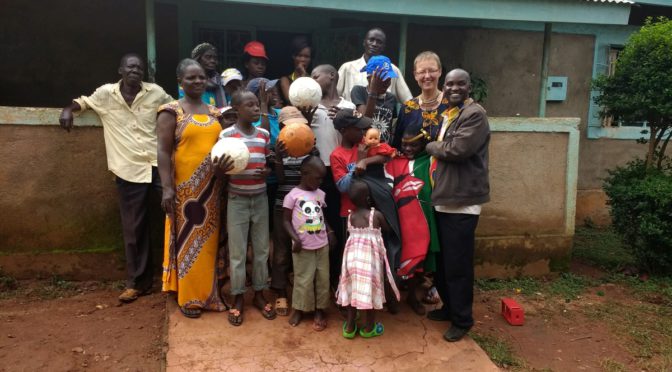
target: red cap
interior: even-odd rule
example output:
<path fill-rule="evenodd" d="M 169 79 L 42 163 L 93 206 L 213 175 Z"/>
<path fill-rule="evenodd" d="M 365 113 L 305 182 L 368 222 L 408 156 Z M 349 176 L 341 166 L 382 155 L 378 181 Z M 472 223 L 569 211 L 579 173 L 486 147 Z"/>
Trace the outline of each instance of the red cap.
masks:
<path fill-rule="evenodd" d="M 268 58 L 266 54 L 264 45 L 260 42 L 256 41 L 249 41 L 245 46 L 243 51 L 251 56 L 263 58 L 268 60 Z"/>

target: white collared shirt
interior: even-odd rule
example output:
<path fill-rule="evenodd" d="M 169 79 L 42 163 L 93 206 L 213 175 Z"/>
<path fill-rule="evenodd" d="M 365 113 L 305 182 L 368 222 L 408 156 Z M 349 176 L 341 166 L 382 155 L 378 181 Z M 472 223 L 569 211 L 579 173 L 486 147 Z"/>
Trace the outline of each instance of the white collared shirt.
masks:
<path fill-rule="evenodd" d="M 157 137 L 156 133 L 157 111 L 160 105 L 175 100 L 159 86 L 151 83 L 143 82 L 141 88 L 130 107 L 125 101 L 120 91 L 120 82 L 112 84 L 106 84 L 100 87 L 90 96 L 82 96 L 74 101 L 81 107 L 81 111 L 91 109 L 98 114 L 103 125 L 108 167 L 110 171 L 123 180 L 138 183 L 152 183 L 152 167 L 157 165 Z"/>
<path fill-rule="evenodd" d="M 362 55 L 359 59 L 343 63 L 338 71 L 339 77 L 337 85 L 338 94 L 351 102 L 351 92 L 353 87 L 357 85 L 364 86 L 368 86 L 367 76 L 366 72 L 360 72 L 367 64 Z M 396 97 L 398 102 L 402 103 L 413 98 L 413 97 L 398 67 L 392 64 L 392 67 L 399 77 L 393 79 L 388 91 Z"/>
<path fill-rule="evenodd" d="M 320 157 L 326 166 L 330 166 L 330 156 L 334 149 L 340 145 L 341 141 L 341 134 L 334 128 L 332 119 L 328 115 L 329 109 L 320 103 L 314 115 L 310 126 L 316 138 L 316 147 L 319 151 Z M 356 109 L 355 105 L 351 102 L 342 98 L 336 107 L 343 108 Z"/>

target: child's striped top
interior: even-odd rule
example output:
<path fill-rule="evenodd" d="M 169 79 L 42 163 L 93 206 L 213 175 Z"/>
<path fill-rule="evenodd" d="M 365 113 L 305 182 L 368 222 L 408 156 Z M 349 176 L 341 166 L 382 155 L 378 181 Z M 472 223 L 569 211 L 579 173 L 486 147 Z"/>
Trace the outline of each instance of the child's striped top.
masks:
<path fill-rule="evenodd" d="M 247 146 L 250 153 L 250 158 L 246 169 L 240 173 L 230 176 L 228 187 L 228 191 L 233 194 L 249 196 L 256 195 L 266 192 L 266 177 L 258 179 L 253 178 L 259 167 L 266 167 L 267 158 L 270 153 L 270 136 L 269 132 L 262 128 L 253 127 L 254 131 L 252 134 L 248 135 L 240 131 L 235 124 L 221 131 L 219 138 L 233 137 L 242 139 Z"/>

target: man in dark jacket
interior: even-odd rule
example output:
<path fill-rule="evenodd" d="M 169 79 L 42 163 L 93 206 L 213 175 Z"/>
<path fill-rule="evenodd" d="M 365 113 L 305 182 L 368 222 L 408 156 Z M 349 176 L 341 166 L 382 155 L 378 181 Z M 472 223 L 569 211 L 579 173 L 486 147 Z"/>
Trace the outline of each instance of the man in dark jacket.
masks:
<path fill-rule="evenodd" d="M 442 127 L 437 141 L 427 144 L 426 151 L 437 159 L 436 168 L 433 172 L 434 186 L 432 194 L 432 204 L 435 208 L 441 249 L 435 283 L 443 304 L 442 308 L 429 312 L 427 318 L 439 321 L 451 321 L 452 325 L 443 337 L 450 342 L 459 341 L 473 326 L 472 306 L 473 298 L 475 232 L 478 222 L 482 204 L 489 201 L 488 148 L 490 137 L 490 130 L 485 110 L 470 98 L 471 86 L 470 75 L 465 71 L 458 68 L 447 73 L 444 86 L 444 95 L 449 101 L 449 108 L 444 112 Z"/>

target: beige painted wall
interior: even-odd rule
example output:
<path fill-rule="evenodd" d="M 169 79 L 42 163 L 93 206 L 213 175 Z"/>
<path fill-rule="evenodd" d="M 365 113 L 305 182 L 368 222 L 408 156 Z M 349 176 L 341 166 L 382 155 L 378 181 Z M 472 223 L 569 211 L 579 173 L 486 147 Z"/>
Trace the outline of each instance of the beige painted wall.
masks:
<path fill-rule="evenodd" d="M 478 235 L 486 237 L 528 235 L 561 234 L 565 233 L 565 226 L 566 158 L 568 139 L 567 133 L 546 133 L 494 132 L 490 147 L 491 203 L 485 204 L 478 228 Z"/>
<path fill-rule="evenodd" d="M 55 126 L 0 125 L 0 135 L 4 144 L 0 149 L 0 182 L 3 194 L 0 203 L 0 253 L 34 251 L 110 249 L 121 247 L 119 216 L 113 175 L 107 171 L 102 132 L 102 128 L 78 128 L 69 133 Z"/>
<path fill-rule="evenodd" d="M 108 278 L 123 274 L 118 258 L 123 255 L 117 199 L 113 176 L 106 168 L 102 128 L 98 126 L 77 127 L 69 134 L 56 125 L 33 125 L 38 122 L 54 122 L 59 110 L 14 108 L 0 111 L 2 118 L 32 125 L 0 125 L 0 135 L 7 143 L 0 151 L 0 189 L 7 190 L 0 200 L 0 230 L 0 267 L 20 277 L 42 275 L 48 271 L 79 279 L 104 275 L 100 267 L 105 266 L 104 276 Z M 515 132 L 493 131 L 490 150 L 492 202 L 485 205 L 478 232 L 477 265 L 483 276 L 503 276 L 525 273 L 536 274 L 548 272 L 554 260 L 562 262 L 568 257 L 572 236 L 568 233 L 565 218 L 568 133 Z M 86 125 L 98 125 L 96 116 L 90 113 L 80 118 Z M 38 256 L 25 256 L 26 253 L 44 253 Z M 73 252 L 83 252 L 82 256 L 69 254 Z M 107 252 L 97 257 L 95 251 Z"/>

